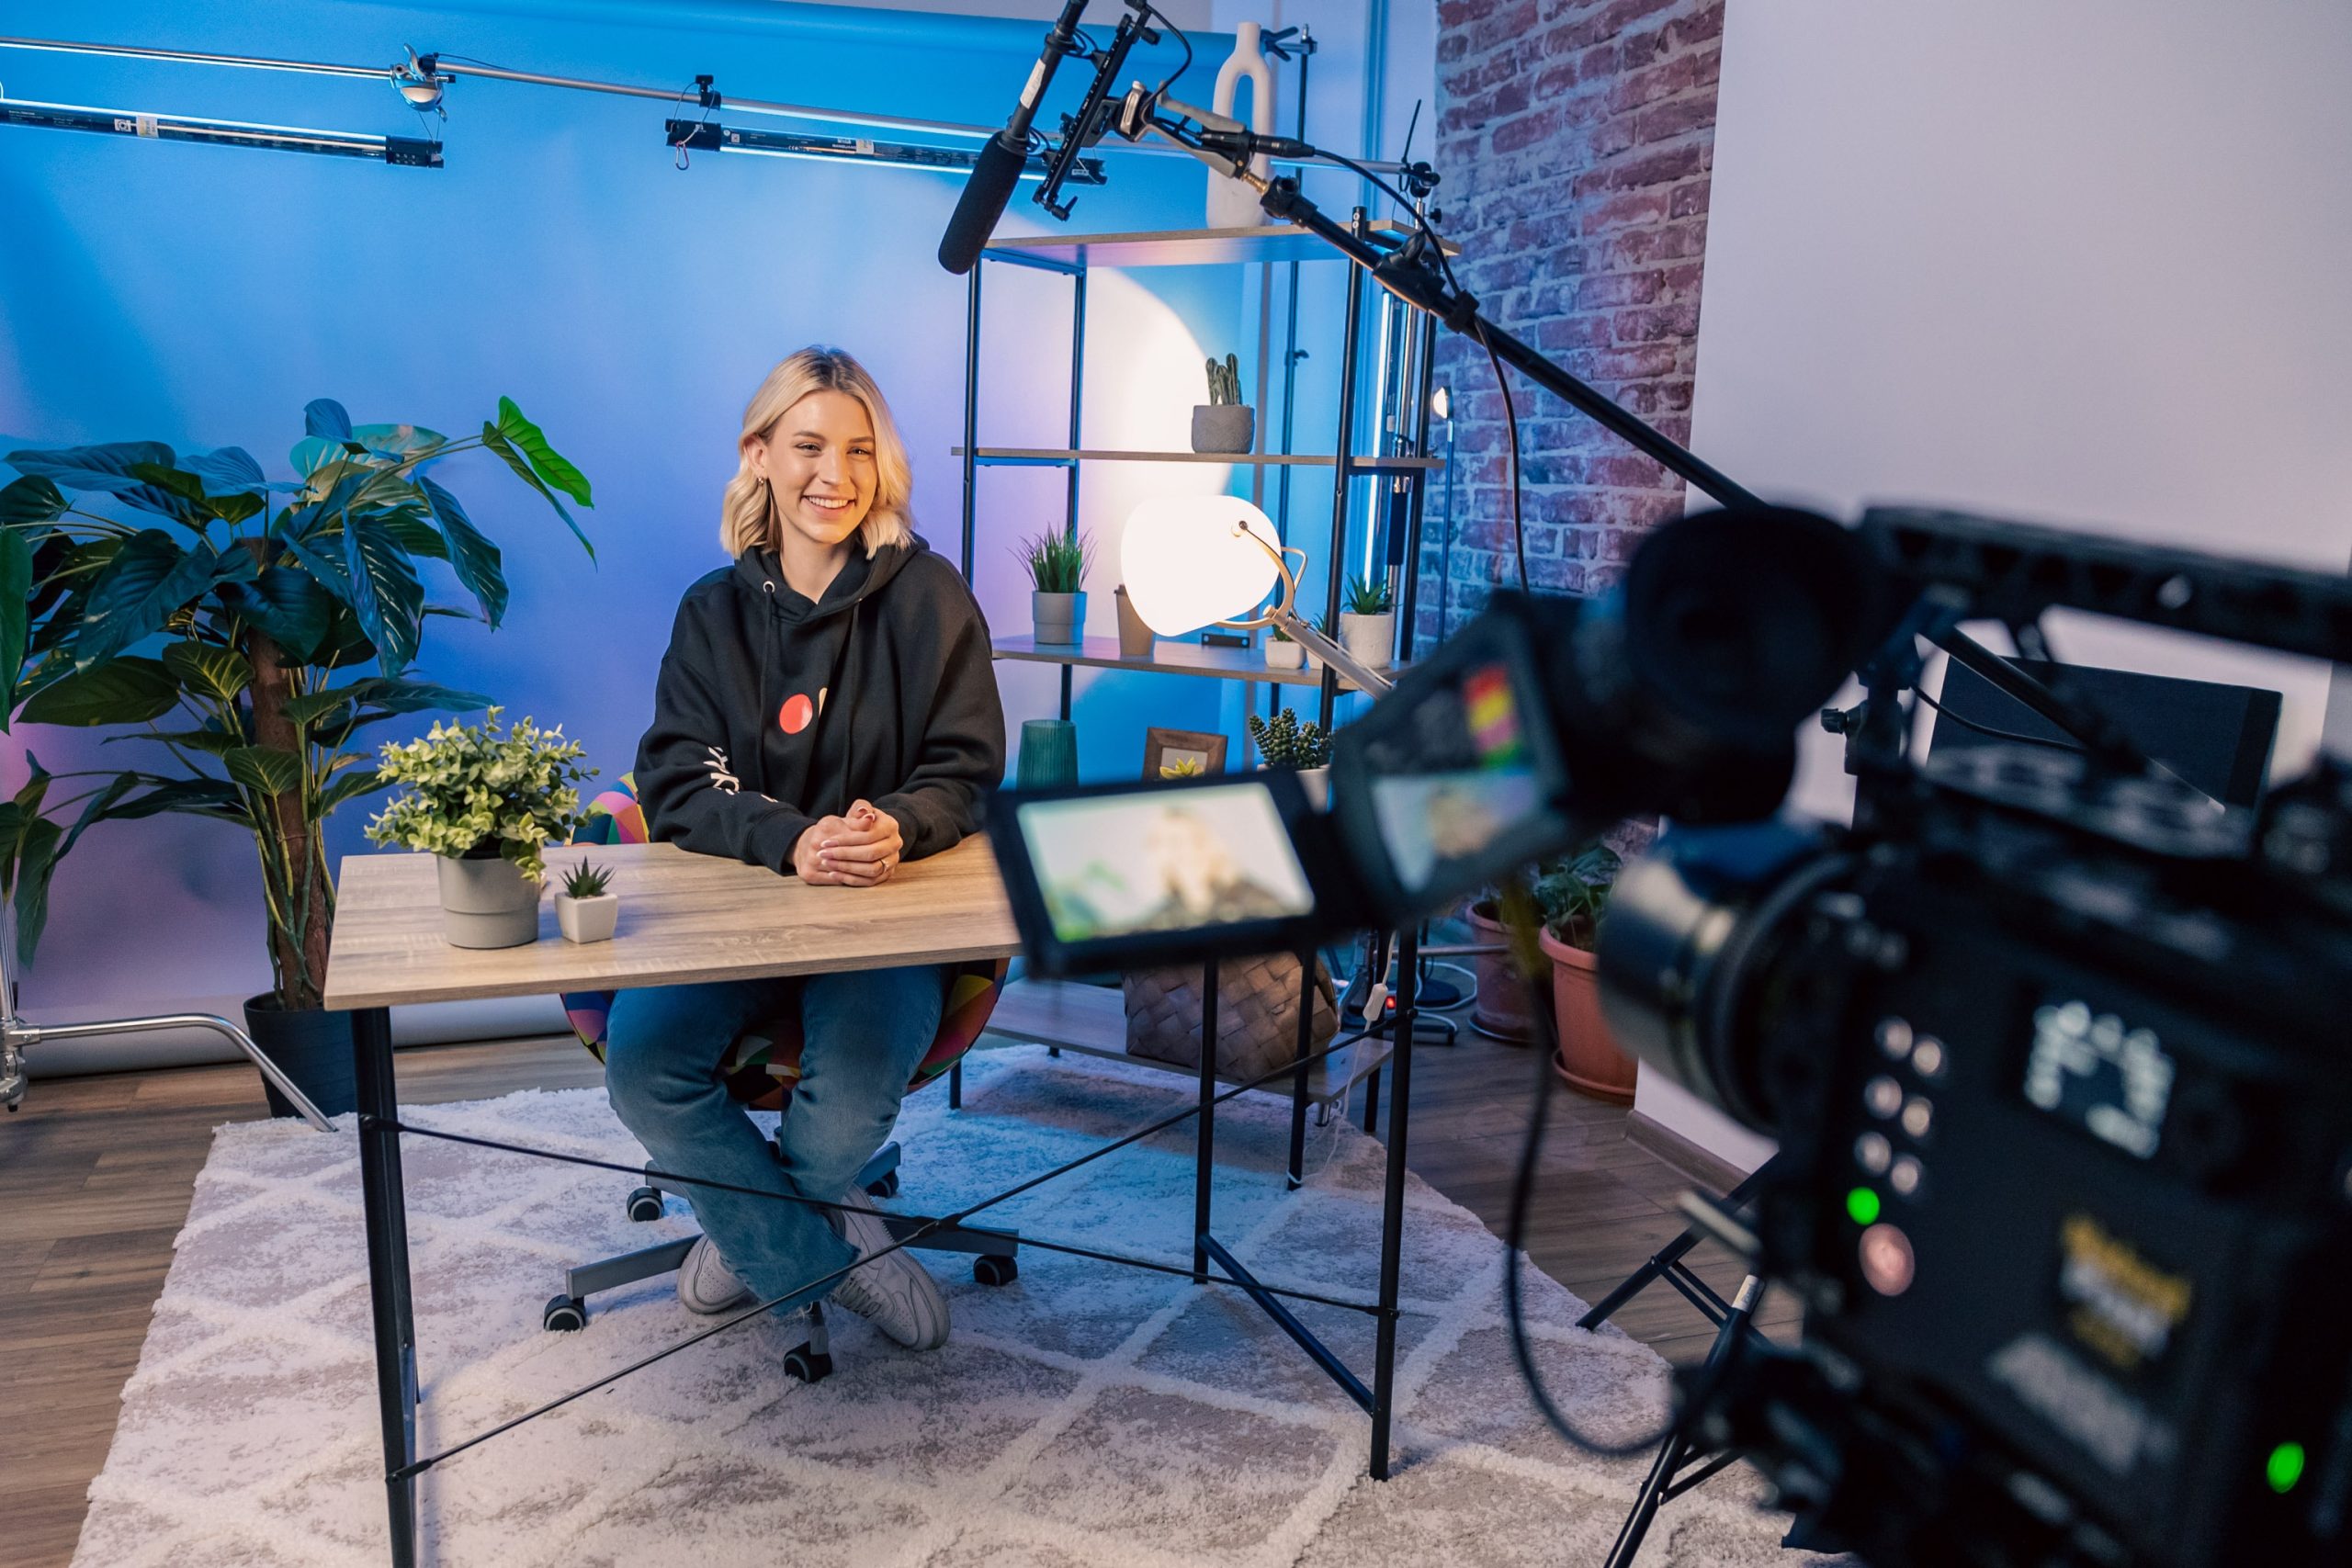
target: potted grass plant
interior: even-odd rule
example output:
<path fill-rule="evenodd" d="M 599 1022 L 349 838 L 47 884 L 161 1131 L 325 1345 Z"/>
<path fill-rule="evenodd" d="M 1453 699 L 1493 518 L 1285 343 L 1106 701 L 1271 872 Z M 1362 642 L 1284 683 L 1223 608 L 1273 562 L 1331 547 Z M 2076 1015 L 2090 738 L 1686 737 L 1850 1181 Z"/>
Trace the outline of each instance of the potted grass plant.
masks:
<path fill-rule="evenodd" d="M 610 890 L 611 874 L 609 868 L 584 862 L 570 870 L 554 899 L 560 932 L 567 941 L 583 944 L 611 940 L 616 931 L 619 900 Z"/>
<path fill-rule="evenodd" d="M 1033 628 L 1035 642 L 1041 645 L 1073 646 L 1080 642 L 1085 613 L 1083 581 L 1093 554 L 1091 536 L 1046 530 L 1023 542 L 1020 554 L 1033 584 Z"/>
<path fill-rule="evenodd" d="M 1212 357 L 1206 361 L 1210 402 L 1193 407 L 1192 423 L 1192 446 L 1194 453 L 1248 455 L 1254 446 L 1254 409 L 1241 401 L 1237 355 L 1230 354 L 1221 362 Z"/>
<path fill-rule="evenodd" d="M 544 846 L 567 835 L 579 817 L 578 785 L 596 771 L 581 763 L 582 746 L 526 718 L 509 731 L 502 728 L 499 707 L 492 706 L 481 726 L 436 722 L 423 739 L 383 746 L 378 769 L 385 783 L 407 785 L 365 829 L 370 841 L 435 854 L 446 941 L 463 948 L 503 948 L 537 940 L 537 907 L 545 874 Z"/>
<path fill-rule="evenodd" d="M 1538 944 L 1552 963 L 1553 999 L 1559 1047 L 1553 1065 L 1562 1080 L 1574 1089 L 1600 1099 L 1630 1103 L 1635 1089 L 1635 1064 L 1615 1043 L 1601 1015 L 1594 946 L 1611 888 L 1623 863 L 1607 845 L 1595 843 L 1543 871 L 1532 889 L 1544 919 Z"/>
<path fill-rule="evenodd" d="M 1270 669 L 1298 670 L 1304 667 L 1307 651 L 1278 626 L 1270 626 L 1267 629 L 1268 637 L 1263 646 L 1264 662 Z"/>
<path fill-rule="evenodd" d="M 1395 643 L 1394 601 L 1386 580 L 1350 578 L 1340 618 L 1340 640 L 1349 654 L 1371 669 L 1384 669 L 1391 663 Z"/>
<path fill-rule="evenodd" d="M 508 399 L 475 434 L 452 438 L 413 424 L 355 424 L 341 403 L 322 398 L 304 409 L 306 434 L 289 451 L 292 479 L 272 479 L 242 447 L 184 455 L 157 441 L 8 452 L 17 477 L 0 493 L 0 728 L 41 724 L 113 731 L 106 739 L 153 746 L 139 766 L 47 774 L 28 754 L 30 778 L 0 816 L 0 873 L 17 916 L 18 961 L 33 959 L 57 863 L 90 826 L 171 812 L 227 823 L 250 834 L 257 850 L 271 987 L 245 1003 L 247 1029 L 263 1049 L 330 1114 L 353 1106 L 350 1015 L 321 1008 L 334 899 L 323 830 L 334 810 L 383 786 L 364 745 L 369 727 L 419 713 L 479 710 L 489 699 L 413 676 L 428 616 L 458 615 L 498 626 L 510 599 L 500 549 L 430 469 L 467 450 L 488 450 L 548 502 L 593 558 L 593 548 L 565 503 L 593 505 L 589 481 Z M 445 572 L 474 608 L 427 602 L 428 583 Z"/>

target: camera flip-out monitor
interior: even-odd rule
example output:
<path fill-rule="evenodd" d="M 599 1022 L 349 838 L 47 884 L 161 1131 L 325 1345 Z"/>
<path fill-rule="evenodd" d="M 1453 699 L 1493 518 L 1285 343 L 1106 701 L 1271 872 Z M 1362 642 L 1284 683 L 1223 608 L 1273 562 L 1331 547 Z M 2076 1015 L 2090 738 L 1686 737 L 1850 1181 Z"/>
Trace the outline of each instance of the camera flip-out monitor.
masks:
<path fill-rule="evenodd" d="M 1562 805 L 1569 781 L 1532 630 L 1531 604 L 1514 600 L 1461 632 L 1362 717 L 1335 736 L 1332 808 L 1340 836 L 1374 908 L 1394 923 L 1492 883 L 1571 837 L 1574 825 Z"/>
<path fill-rule="evenodd" d="M 1046 975 L 1127 966 L 1210 948 L 1233 953 L 1295 950 L 1360 919 L 1352 878 L 1295 773 L 1267 773 L 1001 794 L 990 803 L 991 837 L 1031 964 Z"/>
<path fill-rule="evenodd" d="M 1399 921 L 1496 879 L 1567 836 L 1570 822 L 1557 804 L 1567 784 L 1553 718 L 1546 706 L 1529 616 L 1517 608 L 1470 626 L 1337 737 L 1329 815 L 1313 809 L 1297 773 L 1277 772 L 999 795 L 991 804 L 992 839 L 1030 960 L 1046 973 L 1296 948 L 1342 931 Z"/>

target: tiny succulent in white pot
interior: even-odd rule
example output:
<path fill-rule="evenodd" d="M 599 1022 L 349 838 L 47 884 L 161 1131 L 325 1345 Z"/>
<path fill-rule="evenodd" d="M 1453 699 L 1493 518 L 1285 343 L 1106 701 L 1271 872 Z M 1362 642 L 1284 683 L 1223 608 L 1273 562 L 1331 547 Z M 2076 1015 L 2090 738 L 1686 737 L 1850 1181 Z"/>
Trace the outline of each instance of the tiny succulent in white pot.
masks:
<path fill-rule="evenodd" d="M 584 861 L 566 873 L 561 890 L 556 895 L 555 903 L 561 935 L 576 944 L 609 941 L 616 931 L 619 900 L 610 890 L 611 870 Z"/>

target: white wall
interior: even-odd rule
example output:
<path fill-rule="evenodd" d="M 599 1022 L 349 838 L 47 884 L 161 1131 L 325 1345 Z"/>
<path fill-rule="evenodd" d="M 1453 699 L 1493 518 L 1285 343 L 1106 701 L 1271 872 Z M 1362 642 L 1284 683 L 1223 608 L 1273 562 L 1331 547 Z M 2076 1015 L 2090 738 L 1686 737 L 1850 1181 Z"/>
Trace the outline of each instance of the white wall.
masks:
<path fill-rule="evenodd" d="M 2343 0 L 1728 0 L 1694 412 L 1694 447 L 1750 487 L 1852 516 L 1866 501 L 1923 501 L 2341 571 L 2352 554 L 2352 24 Z M 2075 619 L 2052 622 L 2060 658 L 2266 686 L 2286 694 L 2277 771 L 2299 771 L 2318 745 L 2327 703 L 2326 667 Z M 1735 1158 L 1733 1130 L 1668 1085 L 1645 1079 L 1639 1109 Z M 1833 740 L 1815 736 L 1795 798 L 1803 809 L 1841 815 L 1850 801 Z"/>

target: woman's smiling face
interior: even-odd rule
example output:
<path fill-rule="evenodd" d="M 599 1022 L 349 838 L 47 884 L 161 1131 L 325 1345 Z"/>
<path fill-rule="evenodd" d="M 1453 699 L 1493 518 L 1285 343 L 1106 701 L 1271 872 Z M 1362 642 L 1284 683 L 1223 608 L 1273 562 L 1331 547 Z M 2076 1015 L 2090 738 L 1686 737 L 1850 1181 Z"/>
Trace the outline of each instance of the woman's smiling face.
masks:
<path fill-rule="evenodd" d="M 766 440 L 747 436 L 743 446 L 755 471 L 769 484 L 780 525 L 826 548 L 840 545 L 856 531 L 870 510 L 876 487 L 876 444 L 872 422 L 862 401 L 842 391 L 824 389 L 808 394 L 786 411 L 771 428 Z"/>

